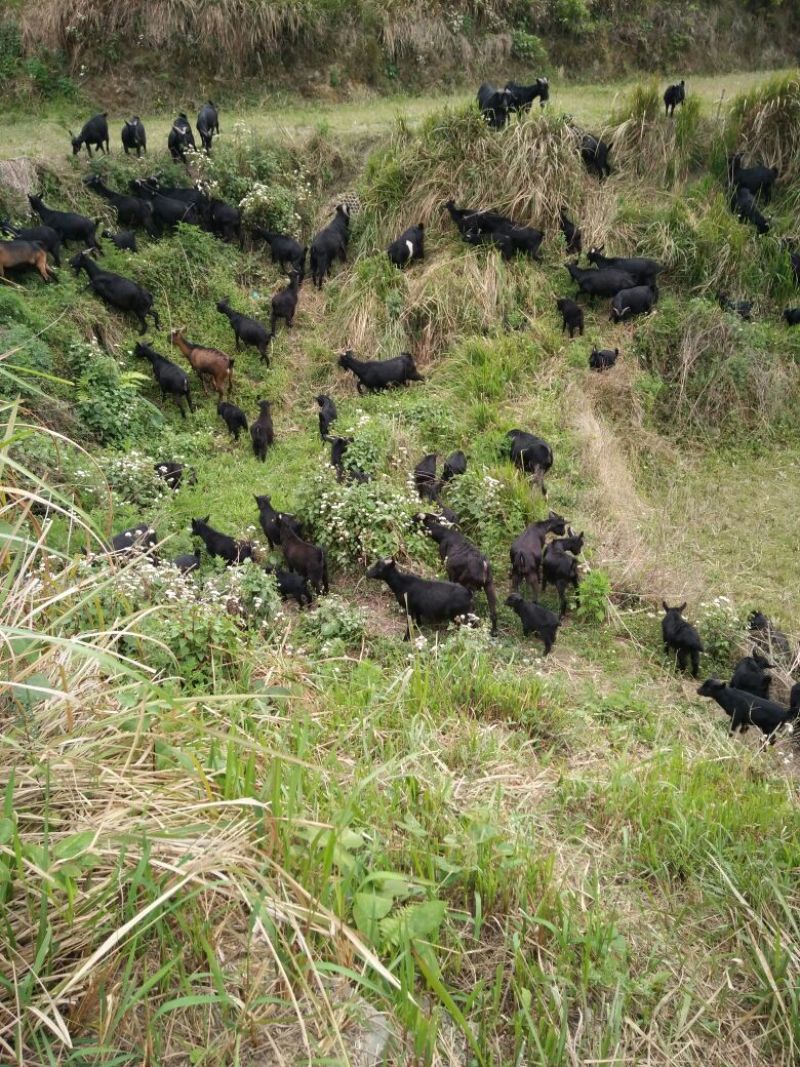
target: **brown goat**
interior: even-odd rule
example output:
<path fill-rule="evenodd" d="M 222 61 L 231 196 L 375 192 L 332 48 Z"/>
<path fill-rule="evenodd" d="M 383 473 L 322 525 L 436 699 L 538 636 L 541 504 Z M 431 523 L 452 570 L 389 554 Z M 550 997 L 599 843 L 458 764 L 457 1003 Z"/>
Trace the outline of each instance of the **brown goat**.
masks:
<path fill-rule="evenodd" d="M 36 268 L 45 282 L 50 281 L 51 276 L 47 262 L 47 252 L 40 243 L 22 240 L 0 241 L 0 278 L 5 278 L 5 270 L 23 266 L 32 266 Z"/>
<path fill-rule="evenodd" d="M 222 398 L 226 382 L 229 397 L 232 390 L 232 375 L 234 359 L 219 350 L 192 343 L 185 338 L 181 330 L 175 329 L 170 332 L 171 343 L 176 346 L 187 359 L 200 378 L 205 393 L 207 393 L 207 378 L 211 379 L 213 388 Z"/>

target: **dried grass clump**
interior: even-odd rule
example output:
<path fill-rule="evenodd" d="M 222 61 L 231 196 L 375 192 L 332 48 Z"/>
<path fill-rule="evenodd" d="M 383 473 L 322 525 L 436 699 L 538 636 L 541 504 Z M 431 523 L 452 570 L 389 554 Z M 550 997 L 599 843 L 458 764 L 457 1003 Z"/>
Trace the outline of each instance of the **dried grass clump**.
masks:
<path fill-rule="evenodd" d="M 711 132 L 710 122 L 701 119 L 699 98 L 690 96 L 671 119 L 665 116 L 661 90 L 656 82 L 635 85 L 626 101 L 611 120 L 613 129 L 609 136 L 613 145 L 612 164 L 628 175 L 633 174 L 659 184 L 671 185 L 685 178 L 690 171 L 701 164 L 706 153 Z"/>
<path fill-rule="evenodd" d="M 743 154 L 745 165 L 760 163 L 779 168 L 779 190 L 789 191 L 800 204 L 800 121 L 800 73 L 773 79 L 736 98 L 731 105 L 730 114 L 733 148 Z"/>

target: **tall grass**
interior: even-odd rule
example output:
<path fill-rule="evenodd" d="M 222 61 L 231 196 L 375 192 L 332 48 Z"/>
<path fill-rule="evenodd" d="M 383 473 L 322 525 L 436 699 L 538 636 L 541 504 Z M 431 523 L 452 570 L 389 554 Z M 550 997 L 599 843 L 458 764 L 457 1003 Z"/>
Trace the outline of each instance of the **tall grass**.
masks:
<path fill-rule="evenodd" d="M 730 135 L 731 147 L 743 153 L 746 164 L 762 162 L 779 169 L 779 188 L 789 198 L 795 212 L 800 204 L 800 92 L 800 75 L 796 74 L 775 78 L 736 98 L 730 108 Z"/>

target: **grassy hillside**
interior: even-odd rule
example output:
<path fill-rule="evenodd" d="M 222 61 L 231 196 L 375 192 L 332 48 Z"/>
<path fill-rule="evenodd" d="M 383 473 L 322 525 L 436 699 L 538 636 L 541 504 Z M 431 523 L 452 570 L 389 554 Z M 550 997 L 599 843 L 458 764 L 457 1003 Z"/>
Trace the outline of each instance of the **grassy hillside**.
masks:
<path fill-rule="evenodd" d="M 543 1064 L 786 1065 L 797 1062 L 798 758 L 789 735 L 767 750 L 755 737 L 728 738 L 726 718 L 662 655 L 658 604 L 685 599 L 706 643 L 702 673 L 724 675 L 748 644 L 744 619 L 757 606 L 796 636 L 799 338 L 779 318 L 798 298 L 782 240 L 800 238 L 800 84 L 791 76 L 753 86 L 720 78 L 666 123 L 656 86 L 576 102 L 575 114 L 612 138 L 615 174 L 601 186 L 584 172 L 559 106 L 494 134 L 464 102 L 363 135 L 371 109 L 316 127 L 302 110 L 295 130 L 233 128 L 190 172 L 257 221 L 309 237 L 345 194 L 355 205 L 349 256 L 320 294 L 304 283 L 294 331 L 279 330 L 267 369 L 252 349 L 236 353 L 234 398 L 252 417 L 261 396 L 273 401 L 277 443 L 263 466 L 229 436 L 197 384 L 197 412 L 184 421 L 133 356 L 133 323 L 102 306 L 64 264 L 54 286 L 24 275 L 0 289 L 0 677 L 0 841 L 0 1061 L 29 1064 Z M 425 575 L 443 575 L 440 559 L 412 521 L 420 506 L 408 475 L 424 452 L 467 452 L 470 469 L 445 495 L 492 562 L 504 600 L 510 540 L 554 507 L 587 537 L 582 587 L 547 660 L 505 606 L 493 640 L 480 594 L 474 628 L 425 629 L 403 644 L 404 617 L 383 587 L 365 579 L 365 564 L 390 553 Z M 104 243 L 104 263 L 152 290 L 163 325 L 148 339 L 180 363 L 169 329 L 231 352 L 231 330 L 214 305 L 220 297 L 262 319 L 283 279 L 259 246 L 228 246 L 191 226 L 128 255 Z M 302 613 L 283 603 L 259 564 L 225 570 L 205 557 L 198 574 L 86 558 L 109 535 L 143 518 L 157 529 L 165 559 L 192 549 L 190 518 L 202 515 L 273 560 L 258 525 L 254 493 L 300 515 L 329 550 L 333 593 Z M 612 326 L 605 301 L 588 311 L 585 337 L 566 340 L 553 299 L 570 291 L 556 219 L 563 205 L 609 253 L 654 255 L 666 264 L 657 312 L 647 320 Z M 54 129 L 45 133 L 35 175 L 48 203 L 110 217 L 82 182 L 91 168 L 118 189 L 139 173 L 186 179 L 155 147 L 148 160 L 72 158 Z M 446 198 L 509 212 L 547 232 L 541 265 L 462 244 L 441 207 Z M 782 170 L 767 237 L 732 219 L 725 197 L 725 151 L 734 145 Z M 369 358 L 413 350 L 425 383 L 362 398 L 334 356 L 346 346 Z M 546 503 L 502 455 L 502 437 L 515 425 L 541 433 L 556 452 Z M 317 433 L 315 394 L 328 391 L 340 409 L 337 431 L 355 438 L 347 458 L 375 476 L 367 485 L 336 482 Z M 402 227 L 426 222 L 426 261 L 400 274 L 382 249 Z M 2 212 L 21 216 L 23 165 L 0 170 Z M 188 462 L 197 479 L 169 492 L 152 469 L 165 458 Z M 592 344 L 621 348 L 619 365 L 601 377 L 586 369 Z M 756 303 L 752 325 L 717 307 L 719 287 Z M 791 664 L 776 668 L 776 695 L 785 697 Z"/>
<path fill-rule="evenodd" d="M 646 70 L 667 73 L 784 66 L 797 61 L 798 12 L 789 0 L 736 0 L 660 3 L 655 0 L 457 0 L 405 3 L 344 0 L 133 0 L 125 4 L 107 0 L 10 0 L 0 24 L 0 82 L 10 94 L 49 96 L 83 92 L 126 107 L 171 109 L 180 102 L 211 94 L 227 103 L 263 91 L 264 85 L 285 87 L 288 97 L 339 98 L 364 85 L 385 93 L 542 72 L 584 81 Z"/>

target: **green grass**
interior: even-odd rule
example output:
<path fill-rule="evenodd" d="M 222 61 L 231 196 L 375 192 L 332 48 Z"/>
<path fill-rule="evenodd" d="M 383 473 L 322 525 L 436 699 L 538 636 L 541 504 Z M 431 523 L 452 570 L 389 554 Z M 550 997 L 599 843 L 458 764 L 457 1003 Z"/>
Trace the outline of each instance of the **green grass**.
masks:
<path fill-rule="evenodd" d="M 740 631 L 724 614 L 699 605 L 724 593 L 737 613 L 757 604 L 795 633 L 797 437 L 790 417 L 777 420 L 745 371 L 766 364 L 788 375 L 795 344 L 773 323 L 785 292 L 769 286 L 774 252 L 744 232 L 735 254 L 763 282 L 755 326 L 727 322 L 700 283 L 734 232 L 712 198 L 718 147 L 688 130 L 684 168 L 670 175 L 653 165 L 665 142 L 647 133 L 640 167 L 599 187 L 557 153 L 590 241 L 616 234 L 614 250 L 657 248 L 669 262 L 659 312 L 649 324 L 610 326 L 605 305 L 588 311 L 585 338 L 566 340 L 550 295 L 567 292 L 560 239 L 552 234 L 553 204 L 532 180 L 520 191 L 549 231 L 540 265 L 463 247 L 438 212 L 456 165 L 463 197 L 514 204 L 513 179 L 535 137 L 556 144 L 549 124 L 493 142 L 460 112 L 393 132 L 393 102 L 332 109 L 326 135 L 306 108 L 281 116 L 293 135 L 218 149 L 222 192 L 267 174 L 309 230 L 346 183 L 359 186 L 367 208 L 354 220 L 351 259 L 318 295 L 304 285 L 294 332 L 279 331 L 267 369 L 253 350 L 236 353 L 234 398 L 252 417 L 259 397 L 273 400 L 277 442 L 263 466 L 230 438 L 196 383 L 197 413 L 183 421 L 132 359 L 133 324 L 101 306 L 65 268 L 47 289 L 35 277 L 0 293 L 0 339 L 25 344 L 15 368 L 0 362 L 1 671 L 14 685 L 0 692 L 0 945 L 0 1061 L 12 1063 L 354 1063 L 379 1011 L 388 1027 L 387 1064 L 724 1063 L 788 1067 L 797 1061 L 797 759 L 790 737 L 765 752 L 753 737 L 729 739 L 726 717 L 663 657 L 657 603 L 687 593 L 710 649 L 703 668 L 726 670 Z M 158 529 L 166 558 L 191 549 L 190 518 L 206 514 L 227 533 L 260 541 L 254 493 L 306 516 L 344 514 L 331 554 L 333 595 L 314 613 L 276 612 L 274 589 L 256 567 L 227 572 L 207 560 L 187 587 L 134 566 L 118 574 L 79 557 L 90 523 L 104 536 L 144 517 Z M 422 631 L 403 644 L 404 618 L 386 588 L 364 578 L 364 562 L 392 548 L 420 572 L 442 576 L 442 562 L 410 521 L 420 506 L 406 479 L 424 451 L 466 450 L 470 471 L 445 494 L 492 562 L 501 602 L 499 638 L 489 639 L 482 594 L 477 630 Z M 188 228 L 129 257 L 107 249 L 105 263 L 152 288 L 163 322 L 152 343 L 180 363 L 166 331 L 183 325 L 192 339 L 232 350 L 231 328 L 213 305 L 221 295 L 262 318 L 283 278 L 258 249 L 241 252 Z M 550 505 L 586 532 L 592 589 L 613 592 L 567 617 L 548 660 L 505 605 L 509 540 Z M 713 397 L 720 419 L 705 427 L 681 398 L 669 371 L 693 321 L 713 324 L 704 369 L 734 368 Z M 350 343 L 364 356 L 413 347 L 426 381 L 385 395 L 359 397 L 334 355 Z M 358 461 L 378 475 L 368 488 L 336 485 L 317 433 L 315 393 L 331 392 Z M 399 276 L 379 251 L 404 202 L 399 178 L 411 174 L 411 210 L 429 205 L 427 262 Z M 509 465 L 500 444 L 513 425 L 537 430 L 555 447 L 547 502 Z M 101 210 L 48 126 L 49 198 L 95 213 Z M 569 89 L 552 106 L 602 126 L 620 87 Z M 186 460 L 197 482 L 161 494 L 148 468 L 165 457 Z M 757 81 L 756 75 L 702 80 L 704 130 L 714 129 L 714 100 Z M 358 140 L 338 154 L 340 135 L 370 108 L 378 154 L 364 167 Z M 585 368 L 591 343 L 621 347 L 620 365 L 600 378 Z M 299 159 L 312 179 L 307 199 L 296 198 L 290 170 Z M 663 205 L 687 184 L 693 190 L 688 220 Z M 44 523 L 39 498 L 57 491 L 67 513 Z M 81 345 L 101 324 L 113 355 Z M 748 448 L 730 432 L 740 411 L 748 416 Z M 113 159 L 112 179 L 120 185 L 137 164 Z M 19 146 L 35 125 L 30 117 L 10 127 Z M 773 207 L 780 226 L 791 224 L 784 192 Z M 42 388 L 22 395 L 13 373 Z M 433 101 L 404 101 L 420 117 Z"/>

